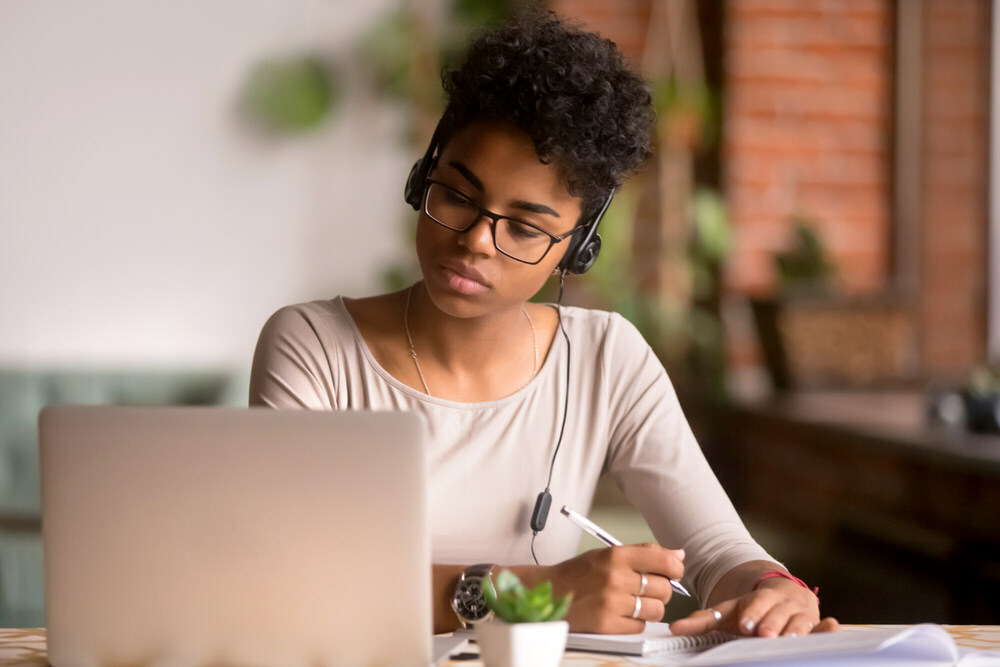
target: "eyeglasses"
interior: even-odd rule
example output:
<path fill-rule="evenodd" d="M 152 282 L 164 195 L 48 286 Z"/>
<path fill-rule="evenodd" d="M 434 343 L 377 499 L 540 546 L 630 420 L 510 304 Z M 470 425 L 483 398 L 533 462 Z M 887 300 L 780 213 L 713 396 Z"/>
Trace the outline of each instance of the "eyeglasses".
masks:
<path fill-rule="evenodd" d="M 499 252 L 520 262 L 535 265 L 543 259 L 554 244 L 559 243 L 584 227 L 578 227 L 560 236 L 553 235 L 530 223 L 490 212 L 461 192 L 434 180 L 428 179 L 424 199 L 424 211 L 431 220 L 453 231 L 465 232 L 484 216 L 491 221 L 491 229 L 494 245 Z"/>

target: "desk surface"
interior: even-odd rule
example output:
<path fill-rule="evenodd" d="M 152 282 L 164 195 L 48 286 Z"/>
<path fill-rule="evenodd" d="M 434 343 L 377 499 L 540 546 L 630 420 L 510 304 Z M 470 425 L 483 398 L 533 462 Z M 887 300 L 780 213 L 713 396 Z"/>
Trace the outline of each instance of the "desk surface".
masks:
<path fill-rule="evenodd" d="M 45 628 L 33 629 L 0 629 L 0 665 L 23 665 L 27 667 L 47 667 Z M 959 646 L 983 650 L 987 649 L 1000 650 L 1000 626 L 992 625 L 947 625 L 941 626 L 952 635 Z M 563 664 L 575 667 L 612 667 L 616 665 L 624 665 L 637 664 L 623 656 L 615 656 L 571 651 L 566 654 Z M 448 667 L 477 667 L 482 664 L 477 661 L 448 662 Z M 889 626 L 863 625 L 845 625 L 845 631 L 858 631 L 867 628 Z"/>

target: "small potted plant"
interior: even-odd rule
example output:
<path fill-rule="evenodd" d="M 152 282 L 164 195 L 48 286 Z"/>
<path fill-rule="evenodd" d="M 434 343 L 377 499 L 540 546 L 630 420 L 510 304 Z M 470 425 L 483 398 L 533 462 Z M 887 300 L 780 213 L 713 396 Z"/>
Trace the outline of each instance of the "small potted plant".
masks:
<path fill-rule="evenodd" d="M 482 660 L 487 667 L 556 667 L 560 663 L 565 647 L 569 625 L 563 618 L 568 611 L 572 597 L 571 593 L 554 600 L 551 582 L 547 581 L 530 590 L 511 571 L 503 570 L 497 574 L 495 587 L 488 577 L 483 581 L 483 591 L 486 604 L 494 613 L 494 620 L 476 625 L 476 640 L 479 645 Z"/>

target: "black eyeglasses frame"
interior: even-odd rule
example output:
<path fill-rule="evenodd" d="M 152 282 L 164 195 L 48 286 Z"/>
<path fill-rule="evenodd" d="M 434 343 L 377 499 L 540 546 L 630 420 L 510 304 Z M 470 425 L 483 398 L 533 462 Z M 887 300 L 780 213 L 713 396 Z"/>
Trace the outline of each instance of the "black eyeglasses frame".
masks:
<path fill-rule="evenodd" d="M 490 220 L 491 234 L 494 246 L 498 252 L 516 261 L 530 265 L 536 265 L 544 259 L 552 247 L 581 230 L 586 229 L 589 225 L 579 225 L 562 235 L 554 235 L 529 222 L 509 216 L 493 213 L 463 192 L 440 181 L 427 177 L 425 181 L 425 186 L 423 196 L 423 212 L 434 222 L 449 230 L 463 233 L 474 227 L 483 216 Z M 530 261 L 518 258 L 498 246 L 496 236 L 497 223 L 502 219 L 510 220 L 535 230 L 548 237 L 549 244 L 540 257 L 534 261 Z M 437 185 L 462 197 L 478 210 L 478 214 L 467 227 L 461 229 L 449 226 L 436 218 L 427 210 L 428 196 L 431 185 Z"/>

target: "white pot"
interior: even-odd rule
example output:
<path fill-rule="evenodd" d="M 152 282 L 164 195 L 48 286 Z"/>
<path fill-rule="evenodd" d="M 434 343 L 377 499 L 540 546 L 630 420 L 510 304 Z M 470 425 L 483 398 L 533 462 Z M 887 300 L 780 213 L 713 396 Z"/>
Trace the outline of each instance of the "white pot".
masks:
<path fill-rule="evenodd" d="M 558 621 L 539 623 L 506 623 L 499 620 L 478 624 L 475 628 L 476 640 L 479 646 L 481 659 L 486 667 L 558 667 L 565 649 L 569 625 L 567 621 Z"/>

